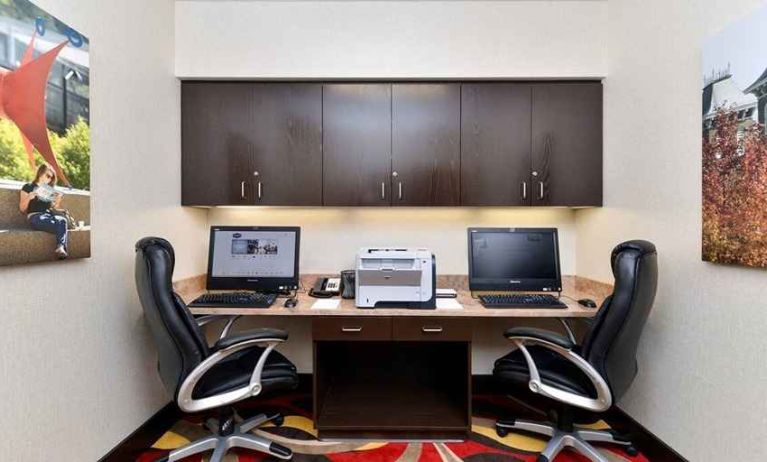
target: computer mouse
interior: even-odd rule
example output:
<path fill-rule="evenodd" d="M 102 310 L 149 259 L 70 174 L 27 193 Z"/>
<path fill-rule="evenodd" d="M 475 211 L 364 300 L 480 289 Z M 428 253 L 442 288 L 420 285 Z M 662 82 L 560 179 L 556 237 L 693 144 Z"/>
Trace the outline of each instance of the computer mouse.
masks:
<path fill-rule="evenodd" d="M 593 300 L 584 298 L 585 299 L 579 299 L 578 302 L 580 305 L 591 308 L 596 308 L 597 304 Z"/>
<path fill-rule="evenodd" d="M 290 308 L 295 307 L 298 303 L 298 302 L 297 298 L 288 298 L 284 303 L 284 307 Z"/>

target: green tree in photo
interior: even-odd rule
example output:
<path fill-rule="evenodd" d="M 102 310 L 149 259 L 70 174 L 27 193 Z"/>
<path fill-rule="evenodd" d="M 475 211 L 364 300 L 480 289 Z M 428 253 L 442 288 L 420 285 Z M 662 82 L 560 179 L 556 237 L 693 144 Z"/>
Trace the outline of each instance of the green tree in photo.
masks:
<path fill-rule="evenodd" d="M 54 151 L 61 163 L 62 167 L 73 187 L 79 189 L 90 190 L 90 127 L 81 117 L 76 123 L 67 128 L 65 136 L 59 138 L 60 143 L 57 150 Z"/>
<path fill-rule="evenodd" d="M 62 137 L 54 132 L 49 131 L 51 146 L 72 187 L 77 189 L 90 190 L 90 127 L 82 118 L 68 128 Z M 2 119 L 0 123 L 0 179 L 8 179 L 22 181 L 30 181 L 34 175 L 34 170 L 29 164 L 21 135 L 17 127 L 10 121 Z M 36 152 L 35 159 L 38 165 L 44 161 Z"/>
<path fill-rule="evenodd" d="M 34 174 L 29 164 L 21 135 L 17 127 L 9 120 L 2 119 L 0 122 L 0 178 L 18 180 L 22 181 L 27 180 Z"/>

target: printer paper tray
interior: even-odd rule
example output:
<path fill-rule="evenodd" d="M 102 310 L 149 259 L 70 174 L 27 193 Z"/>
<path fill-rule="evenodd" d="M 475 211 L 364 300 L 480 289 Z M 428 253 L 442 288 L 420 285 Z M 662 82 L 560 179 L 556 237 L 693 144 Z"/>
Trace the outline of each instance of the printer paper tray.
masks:
<path fill-rule="evenodd" d="M 422 270 L 382 270 L 376 269 L 374 270 L 364 269 L 357 270 L 359 280 L 357 285 L 364 286 L 421 286 Z"/>

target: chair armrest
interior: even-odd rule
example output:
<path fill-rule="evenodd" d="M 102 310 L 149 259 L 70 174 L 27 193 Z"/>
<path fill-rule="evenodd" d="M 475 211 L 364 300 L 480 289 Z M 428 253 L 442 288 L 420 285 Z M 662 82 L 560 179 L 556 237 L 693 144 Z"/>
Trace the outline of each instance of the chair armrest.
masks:
<path fill-rule="evenodd" d="M 280 329 L 268 328 L 258 328 L 233 335 L 221 338 L 212 346 L 215 351 L 227 348 L 235 344 L 250 340 L 278 339 L 284 341 L 288 339 L 288 333 Z"/>
<path fill-rule="evenodd" d="M 194 318 L 197 324 L 199 328 L 213 322 L 220 320 L 226 319 L 228 316 L 212 315 L 205 315 L 201 316 L 198 316 Z"/>
<path fill-rule="evenodd" d="M 259 332 L 254 336 L 235 342 L 226 342 L 216 351 L 206 358 L 191 371 L 184 380 L 179 388 L 176 400 L 180 409 L 187 413 L 197 412 L 234 403 L 259 394 L 262 390 L 261 379 L 262 372 L 269 355 L 278 344 L 284 342 L 287 337 L 286 332 L 275 329 L 262 329 L 279 335 L 279 337 L 270 337 Z M 264 349 L 251 375 L 251 379 L 247 385 L 221 394 L 195 400 L 192 395 L 197 384 L 208 371 L 226 358 L 240 351 L 258 347 Z"/>
<path fill-rule="evenodd" d="M 563 318 L 557 318 L 563 327 L 567 336 L 567 338 L 575 344 L 579 343 L 578 342 L 576 338 L 575 334 L 567 319 Z"/>
<path fill-rule="evenodd" d="M 573 343 L 568 340 L 553 333 L 547 333 L 560 338 L 572 347 L 566 347 L 541 336 L 536 336 L 530 332 L 531 329 L 519 328 L 524 335 L 514 335 L 514 329 L 510 329 L 506 332 L 506 336 L 522 353 L 525 358 L 529 371 L 530 378 L 528 386 L 533 393 L 540 394 L 554 400 L 594 412 L 602 412 L 612 407 L 612 394 L 606 381 L 590 363 L 572 350 Z M 597 392 L 596 398 L 573 393 L 542 382 L 537 366 L 525 345 L 534 345 L 543 347 L 559 355 L 574 365 L 587 376 Z M 531 330 L 540 331 L 540 328 Z"/>
<path fill-rule="evenodd" d="M 229 335 L 229 333 L 233 327 L 234 323 L 241 318 L 241 315 L 206 315 L 195 318 L 198 326 L 201 327 L 214 322 L 219 321 L 226 321 L 226 323 L 221 331 L 219 335 L 218 340 L 220 340 Z"/>
<path fill-rule="evenodd" d="M 577 345 L 572 340 L 557 333 L 542 329 L 529 327 L 515 327 L 507 330 L 504 334 L 505 337 L 509 339 L 514 338 L 526 338 L 542 340 L 556 345 L 567 350 L 571 350 Z"/>

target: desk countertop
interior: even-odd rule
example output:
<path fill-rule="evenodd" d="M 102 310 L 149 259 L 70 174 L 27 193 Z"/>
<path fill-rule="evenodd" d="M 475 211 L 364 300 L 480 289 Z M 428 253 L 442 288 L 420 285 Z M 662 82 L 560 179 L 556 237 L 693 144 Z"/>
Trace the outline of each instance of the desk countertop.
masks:
<path fill-rule="evenodd" d="M 309 296 L 305 290 L 299 290 L 297 307 L 287 308 L 283 306 L 284 299 L 279 299 L 270 309 L 234 308 L 225 307 L 219 308 L 189 308 L 193 314 L 240 315 L 285 316 L 313 317 L 319 316 L 440 317 L 503 318 L 546 317 L 590 317 L 596 315 L 597 309 L 584 307 L 578 304 L 576 300 L 582 298 L 592 298 L 599 306 L 612 289 L 610 285 L 574 276 L 563 276 L 563 302 L 567 304 L 568 309 L 488 309 L 482 306 L 479 301 L 473 298 L 468 290 L 466 276 L 439 276 L 437 287 L 454 288 L 458 291 L 457 301 L 464 309 L 405 309 L 391 308 L 357 309 L 353 300 L 342 299 L 338 309 L 311 309 L 317 299 Z M 187 303 L 193 300 L 204 292 L 205 276 L 198 276 L 175 282 L 173 287 Z M 303 287 L 310 287 L 318 275 L 305 275 L 301 278 Z"/>

